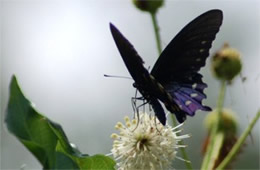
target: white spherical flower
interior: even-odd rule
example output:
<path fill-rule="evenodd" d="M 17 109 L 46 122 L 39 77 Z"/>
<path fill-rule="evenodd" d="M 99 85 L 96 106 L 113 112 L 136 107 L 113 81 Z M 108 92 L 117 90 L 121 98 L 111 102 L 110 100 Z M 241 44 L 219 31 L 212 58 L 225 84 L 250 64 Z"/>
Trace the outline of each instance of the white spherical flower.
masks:
<path fill-rule="evenodd" d="M 149 115 L 146 113 L 141 113 L 139 117 L 139 124 L 137 119 L 133 119 L 132 121 L 127 117 L 125 117 L 125 126 L 120 122 L 117 123 L 115 127 L 119 131 L 119 135 L 114 133 L 110 136 L 114 139 L 113 147 L 111 151 L 116 160 L 117 160 L 119 169 L 123 170 L 150 169 L 158 170 L 161 169 L 172 169 L 172 162 L 176 157 L 177 149 L 180 147 L 185 147 L 182 145 L 178 145 L 178 142 L 184 138 L 190 137 L 187 135 L 178 136 L 177 134 L 180 130 L 177 131 L 175 130 L 183 124 L 173 128 L 169 125 L 163 126 L 156 117 Z"/>

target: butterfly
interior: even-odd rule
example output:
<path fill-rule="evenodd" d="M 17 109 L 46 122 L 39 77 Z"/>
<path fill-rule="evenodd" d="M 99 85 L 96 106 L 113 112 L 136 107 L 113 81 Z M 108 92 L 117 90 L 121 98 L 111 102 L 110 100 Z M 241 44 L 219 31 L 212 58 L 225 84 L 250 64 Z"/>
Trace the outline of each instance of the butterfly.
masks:
<path fill-rule="evenodd" d="M 152 107 L 158 120 L 164 125 L 166 124 L 166 115 L 161 103 L 163 103 L 167 110 L 174 114 L 180 124 L 186 120 L 186 115 L 194 117 L 196 110 L 211 111 L 211 108 L 202 104 L 202 100 L 206 98 L 206 96 L 203 91 L 208 85 L 202 81 L 202 75 L 198 72 L 201 67 L 205 66 L 205 61 L 209 55 L 209 51 L 222 23 L 223 17 L 222 11 L 217 9 L 213 9 L 202 14 L 193 20 L 182 29 L 171 41 L 166 47 L 161 54 L 150 72 L 143 66 L 144 62 L 132 45 L 111 22 L 110 24 L 110 28 L 114 41 L 128 70 L 134 81 L 134 86 L 141 94 L 143 99 L 147 101 Z"/>

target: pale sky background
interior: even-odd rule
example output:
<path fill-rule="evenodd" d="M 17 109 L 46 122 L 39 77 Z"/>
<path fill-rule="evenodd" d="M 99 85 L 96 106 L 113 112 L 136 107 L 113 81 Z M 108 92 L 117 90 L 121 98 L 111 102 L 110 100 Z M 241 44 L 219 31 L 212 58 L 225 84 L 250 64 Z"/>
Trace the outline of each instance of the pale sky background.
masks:
<path fill-rule="evenodd" d="M 25 164 L 27 169 L 38 169 L 42 167 L 36 160 L 15 137 L 8 133 L 3 123 L 4 116 L 8 98 L 8 87 L 11 76 L 15 74 L 24 93 L 36 106 L 37 110 L 62 126 L 70 141 L 78 146 L 81 151 L 90 155 L 99 153 L 108 155 L 112 146 L 111 133 L 116 132 L 113 127 L 118 121 L 122 121 L 125 115 L 132 116 L 131 98 L 136 90 L 132 86 L 133 80 L 123 79 L 104 78 L 103 74 L 130 76 L 113 41 L 109 28 L 109 21 L 116 25 L 135 47 L 145 62 L 146 67 L 152 67 L 158 57 L 152 25 L 150 16 L 146 13 L 141 12 L 134 7 L 130 0 L 8 0 L 1 0 L 1 21 L 1 118 L 1 169 L 16 169 Z M 225 107 L 232 108 L 237 114 L 239 125 L 239 135 L 246 128 L 249 122 L 260 107 L 260 47 L 260 1 L 256 0 L 175 0 L 168 0 L 159 11 L 157 18 L 159 23 L 162 42 L 164 48 L 169 42 L 186 24 L 199 15 L 211 9 L 221 9 L 224 14 L 224 21 L 211 50 L 211 54 L 221 47 L 225 41 L 233 47 L 239 49 L 242 55 L 243 65 L 243 76 L 248 77 L 243 84 L 240 78 L 236 78 L 232 86 L 229 86 L 226 95 Z M 187 150 L 193 163 L 194 168 L 200 168 L 201 158 L 200 147 L 206 134 L 206 130 L 203 126 L 203 119 L 207 113 L 198 111 L 195 117 L 189 117 L 184 127 L 184 133 L 192 134 L 191 138 L 185 141 L 188 145 Z M 241 154 L 234 163 L 235 169 L 259 169 L 259 121 L 252 133 L 252 138 L 248 138 Z M 220 84 L 212 76 L 210 69 L 210 59 L 208 59 L 206 67 L 201 70 L 205 81 L 209 86 L 206 91 L 208 97 L 203 103 L 215 108 Z M 182 161 L 176 160 L 173 165 L 176 169 L 185 168 Z"/>

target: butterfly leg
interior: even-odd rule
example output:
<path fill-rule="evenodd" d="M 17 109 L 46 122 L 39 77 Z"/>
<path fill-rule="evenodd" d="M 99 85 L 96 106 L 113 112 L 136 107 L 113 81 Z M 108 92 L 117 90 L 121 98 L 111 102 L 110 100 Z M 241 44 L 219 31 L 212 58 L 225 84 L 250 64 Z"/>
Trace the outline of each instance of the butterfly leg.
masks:
<path fill-rule="evenodd" d="M 131 98 L 131 102 L 134 114 L 137 110 L 136 111 L 137 108 L 136 107 L 137 93 L 137 88 L 135 94 L 135 95 L 136 96 Z M 135 114 L 134 115 L 135 117 Z"/>
<path fill-rule="evenodd" d="M 133 97 L 131 98 L 132 102 L 132 106 L 134 110 L 134 113 L 136 113 L 136 116 L 135 114 L 133 115 L 137 117 L 137 122 L 136 127 L 132 130 L 134 131 L 138 126 L 140 121 L 139 108 L 143 106 L 149 102 L 145 101 L 144 97 Z M 138 100 L 142 100 L 143 102 L 144 103 L 138 106 L 136 106 L 136 101 Z"/>
<path fill-rule="evenodd" d="M 162 123 L 158 122 L 158 124 L 156 120 L 157 120 L 154 116 L 154 122 L 157 132 L 161 135 L 162 135 L 160 130 L 158 129 L 157 125 Z"/>
<path fill-rule="evenodd" d="M 148 103 L 150 102 L 147 101 L 143 99 L 145 98 L 143 98 L 139 100 L 143 100 L 143 104 L 140 105 L 136 107 L 137 109 L 138 111 L 139 109 L 139 108 L 147 104 Z"/>
<path fill-rule="evenodd" d="M 147 101 L 142 97 L 140 98 L 137 100 L 142 100 L 143 102 L 141 105 L 137 106 L 136 107 L 137 113 L 137 117 L 138 123 L 136 124 L 138 124 L 140 119 L 139 116 L 139 108 L 142 107 L 144 108 L 143 111 L 144 114 L 145 109 L 145 105 L 149 102 Z"/>
<path fill-rule="evenodd" d="M 139 113 L 138 109 L 136 105 L 136 101 L 139 99 L 135 96 L 137 96 L 137 90 L 134 98 L 133 96 L 131 99 L 131 102 L 134 113 L 134 119 L 137 115 L 137 124 L 135 128 L 134 127 L 133 131 L 138 127 L 139 121 Z"/>
<path fill-rule="evenodd" d="M 137 92 L 138 92 L 136 88 L 135 97 L 133 97 L 131 98 L 131 102 L 134 113 L 137 112 L 138 113 L 140 107 L 148 103 L 146 101 L 145 103 L 145 98 L 143 96 L 139 97 L 137 97 Z M 142 100 L 143 102 L 143 104 L 139 106 L 137 106 L 137 100 Z M 144 110 L 145 112 L 145 107 Z"/>

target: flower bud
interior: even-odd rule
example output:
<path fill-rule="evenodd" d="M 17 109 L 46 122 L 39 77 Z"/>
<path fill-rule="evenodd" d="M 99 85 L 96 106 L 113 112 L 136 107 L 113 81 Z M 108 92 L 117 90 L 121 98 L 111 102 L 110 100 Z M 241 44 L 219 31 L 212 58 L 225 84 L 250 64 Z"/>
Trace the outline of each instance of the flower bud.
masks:
<path fill-rule="evenodd" d="M 152 13 L 156 13 L 157 9 L 161 7 L 163 5 L 164 1 L 165 0 L 133 0 L 134 5 L 139 9 L 143 11 L 144 11 Z"/>
<path fill-rule="evenodd" d="M 222 109 L 220 115 L 218 127 L 216 132 L 213 137 L 212 130 L 218 121 L 218 114 L 219 114 L 217 110 L 213 110 L 210 114 L 208 114 L 204 122 L 209 132 L 208 135 L 204 141 L 202 152 L 205 154 L 209 148 L 210 144 L 211 144 L 213 148 L 210 148 L 217 154 L 212 154 L 209 160 L 210 160 L 207 169 L 216 169 L 216 168 L 226 157 L 231 150 L 234 145 L 237 141 L 236 130 L 237 132 L 237 125 L 238 125 L 235 114 L 230 110 L 228 109 Z M 227 168 L 228 169 L 230 169 L 230 162 Z"/>
<path fill-rule="evenodd" d="M 219 79 L 231 81 L 234 77 L 240 73 L 242 66 L 241 60 L 240 58 L 240 54 L 236 49 L 232 48 L 230 48 L 228 44 L 225 44 L 222 48 L 221 50 L 220 50 L 213 56 L 212 65 L 213 74 Z"/>
<path fill-rule="evenodd" d="M 222 109 L 222 111 L 220 115 L 219 121 L 219 131 L 223 131 L 226 134 L 235 134 L 237 130 L 237 120 L 234 112 L 228 109 Z M 209 131 L 214 127 L 217 122 L 217 118 L 218 114 L 217 110 L 214 110 L 210 113 L 209 113 L 205 119 L 205 125 Z"/>

